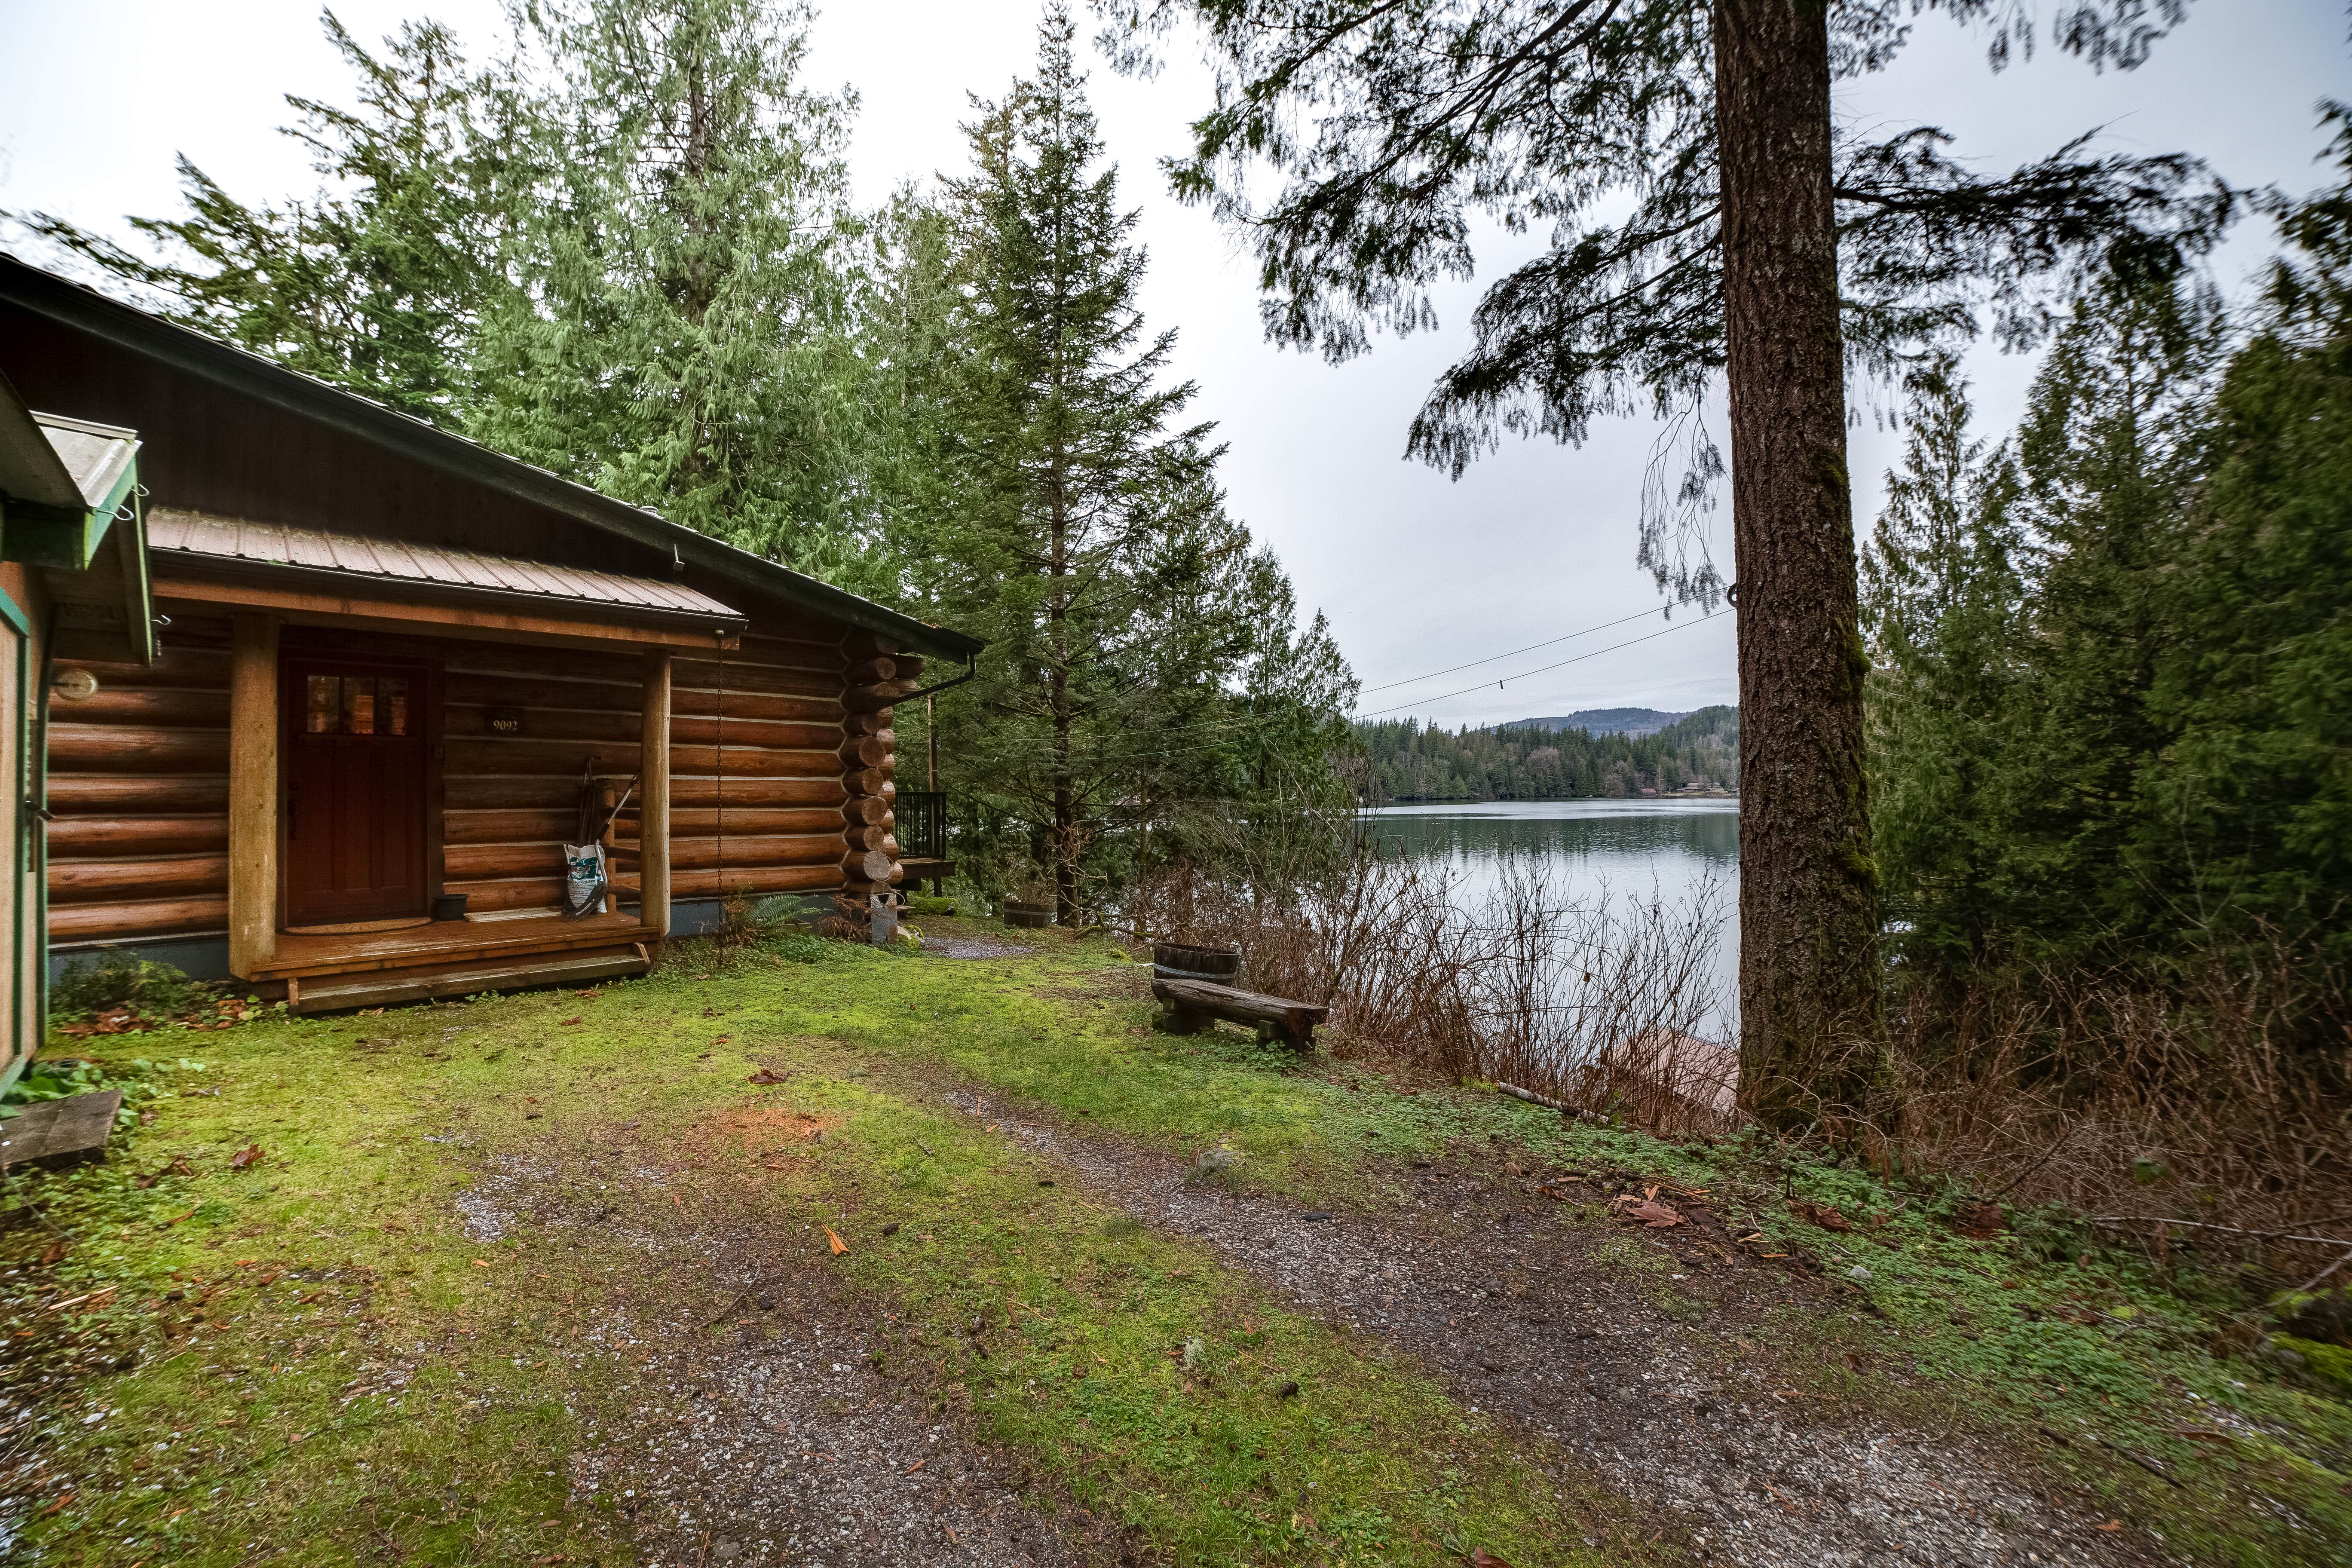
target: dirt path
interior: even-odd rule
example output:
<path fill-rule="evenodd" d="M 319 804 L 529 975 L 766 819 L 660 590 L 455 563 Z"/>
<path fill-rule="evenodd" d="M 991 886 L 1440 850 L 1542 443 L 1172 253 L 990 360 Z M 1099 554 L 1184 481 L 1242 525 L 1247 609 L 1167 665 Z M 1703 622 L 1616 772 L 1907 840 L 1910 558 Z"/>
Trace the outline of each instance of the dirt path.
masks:
<path fill-rule="evenodd" d="M 625 1412 L 598 1448 L 574 1456 L 571 1483 L 575 1506 L 608 1497 L 633 1522 L 642 1568 L 738 1568 L 782 1563 L 866 1568 L 879 1563 L 955 1568 L 1058 1568 L 1116 1552 L 1080 1552 L 1089 1530 L 1046 1489 L 1030 1486 L 1015 1466 L 928 1413 L 908 1387 L 883 1379 L 870 1364 L 874 1309 L 851 1300 L 796 1233 L 791 1239 L 677 1182 L 678 1167 L 652 1153 L 621 1149 L 595 1157 L 490 1158 L 478 1166 L 462 1205 L 469 1237 L 488 1243 L 527 1224 L 540 1247 L 573 1247 L 629 1259 L 614 1303 L 598 1314 L 587 1340 L 635 1366 L 611 1403 Z"/>
<path fill-rule="evenodd" d="M 1440 1162 L 1413 1172 L 1416 1199 L 1401 1214 L 1304 1211 L 1192 1177 L 1183 1166 L 1108 1139 L 1010 1119 L 992 1102 L 987 1117 L 1003 1133 L 1069 1167 L 1091 1190 L 1148 1223 L 1198 1238 L 1305 1309 L 1385 1338 L 1436 1370 L 1468 1405 L 1510 1416 L 1579 1453 L 1631 1498 L 1663 1507 L 1662 1521 L 1703 1560 L 1760 1568 L 1822 1568 L 1826 1565 L 2116 1563 L 2150 1560 L 2129 1537 L 2035 1487 L 1976 1440 L 1862 1422 L 1842 1426 L 1812 1416 L 1802 1399 L 1778 1394 L 1761 1372 L 1738 1367 L 1734 1323 L 1791 1289 L 1787 1277 L 1707 1247 L 1697 1234 L 1659 1247 L 1675 1288 L 1720 1314 L 1713 1327 L 1690 1328 L 1662 1310 L 1658 1295 L 1593 1253 L 1601 1238 L 1559 1220 L 1500 1169 L 1457 1169 Z M 939 1097 L 969 1115 L 976 1107 L 970 1090 L 950 1088 Z"/>

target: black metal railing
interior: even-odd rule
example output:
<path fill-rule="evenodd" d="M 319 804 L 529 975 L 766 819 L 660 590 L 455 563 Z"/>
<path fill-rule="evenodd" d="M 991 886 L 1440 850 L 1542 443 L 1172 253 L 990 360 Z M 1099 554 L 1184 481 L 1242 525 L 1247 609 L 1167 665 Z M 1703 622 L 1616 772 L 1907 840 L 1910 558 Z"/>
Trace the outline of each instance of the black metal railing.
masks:
<path fill-rule="evenodd" d="M 942 791 L 900 791 L 895 799 L 896 833 L 901 859 L 946 859 L 946 793 Z"/>

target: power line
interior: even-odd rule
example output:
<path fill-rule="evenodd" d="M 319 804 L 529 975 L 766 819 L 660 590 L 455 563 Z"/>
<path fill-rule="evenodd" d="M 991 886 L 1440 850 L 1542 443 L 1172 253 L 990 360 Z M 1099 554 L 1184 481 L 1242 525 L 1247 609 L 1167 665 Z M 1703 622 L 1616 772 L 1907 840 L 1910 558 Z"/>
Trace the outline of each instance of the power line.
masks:
<path fill-rule="evenodd" d="M 1711 615 L 1667 626 L 1664 630 L 1502 679 L 1496 682 L 1498 689 L 1509 679 L 1520 679 L 1599 657 L 1603 654 L 1658 638 L 1692 626 L 1707 623 L 1713 619 Z M 1484 681 L 1474 686 L 1399 705 L 1391 709 L 1354 716 L 1360 721 L 1405 710 L 1484 689 Z"/>
<path fill-rule="evenodd" d="M 1665 613 L 1662 606 L 1599 625 L 1487 658 L 1423 675 L 1360 689 L 1359 695 L 1365 695 L 1444 676 L 1539 648 L 1644 618 L 1649 615 Z"/>

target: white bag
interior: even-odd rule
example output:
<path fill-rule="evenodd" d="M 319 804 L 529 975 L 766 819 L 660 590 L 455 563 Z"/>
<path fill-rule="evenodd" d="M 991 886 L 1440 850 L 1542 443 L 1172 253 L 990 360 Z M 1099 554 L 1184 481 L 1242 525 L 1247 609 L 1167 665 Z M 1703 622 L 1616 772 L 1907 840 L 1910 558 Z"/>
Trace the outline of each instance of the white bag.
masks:
<path fill-rule="evenodd" d="M 563 893 L 565 915 L 574 918 L 600 912 L 608 883 L 604 847 L 600 843 L 564 846 L 565 874 Z"/>

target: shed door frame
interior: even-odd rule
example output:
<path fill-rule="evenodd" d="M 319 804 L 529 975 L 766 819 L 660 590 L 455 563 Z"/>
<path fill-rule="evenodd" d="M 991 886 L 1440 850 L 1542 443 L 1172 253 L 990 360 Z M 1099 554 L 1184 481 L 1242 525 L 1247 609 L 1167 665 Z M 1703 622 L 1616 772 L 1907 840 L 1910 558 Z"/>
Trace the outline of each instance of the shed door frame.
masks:
<path fill-rule="evenodd" d="M 420 750 L 422 890 L 415 915 L 425 915 L 444 889 L 444 863 L 442 661 L 436 658 L 373 655 L 347 638 L 302 638 L 289 627 L 278 657 L 278 928 L 285 931 L 297 924 L 291 883 L 295 759 L 306 712 L 299 667 L 322 665 L 355 667 L 382 675 L 403 675 L 411 681 L 410 700 L 416 705 L 415 731 Z M 320 924 L 342 923 L 333 920 L 320 920 Z M 373 917 L 353 915 L 354 921 Z"/>

